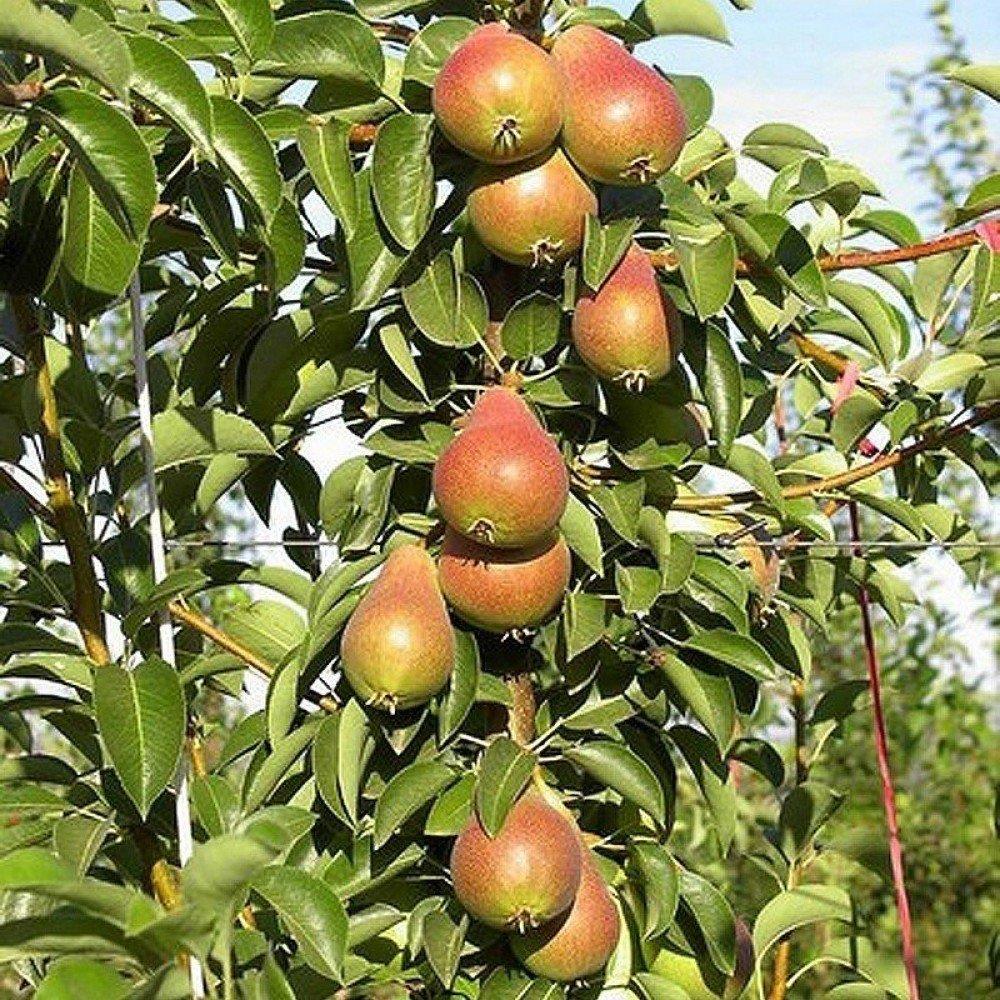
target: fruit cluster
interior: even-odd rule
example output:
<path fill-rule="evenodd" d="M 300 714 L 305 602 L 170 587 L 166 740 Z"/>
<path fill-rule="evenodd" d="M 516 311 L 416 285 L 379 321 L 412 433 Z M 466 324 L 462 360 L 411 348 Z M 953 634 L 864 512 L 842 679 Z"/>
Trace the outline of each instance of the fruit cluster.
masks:
<path fill-rule="evenodd" d="M 446 61 L 436 79 L 432 97 L 437 123 L 451 144 L 482 164 L 474 173 L 467 206 L 469 222 L 484 246 L 498 257 L 518 265 L 559 264 L 582 247 L 586 216 L 598 214 L 598 201 L 591 182 L 621 186 L 647 184 L 675 164 L 687 136 L 684 110 L 671 84 L 602 31 L 587 25 L 574 26 L 557 36 L 550 52 L 499 22 L 475 29 Z M 639 248 L 634 245 L 597 293 L 587 292 L 578 304 L 572 323 L 573 342 L 585 363 L 600 377 L 619 381 L 633 391 L 667 373 L 677 353 L 682 330 L 679 313 L 657 282 L 653 267 Z"/>
<path fill-rule="evenodd" d="M 518 632 L 540 626 L 559 607 L 570 580 L 571 554 L 557 527 L 568 500 L 568 473 L 561 454 L 519 394 L 502 385 L 485 390 L 467 417 L 461 430 L 440 455 L 433 472 L 433 494 L 446 527 L 437 568 L 426 549 L 410 544 L 395 549 L 347 624 L 341 642 L 342 668 L 355 692 L 373 706 L 394 712 L 421 704 L 445 687 L 454 665 L 455 643 L 446 603 L 471 626 L 491 632 Z M 512 931 L 511 946 L 526 968 L 539 975 L 566 981 L 591 975 L 604 966 L 618 938 L 619 913 L 573 818 L 537 777 L 536 785 L 516 802 L 497 837 L 489 838 L 474 813 L 453 847 L 452 873 L 456 894 L 469 913 L 489 926 Z"/>

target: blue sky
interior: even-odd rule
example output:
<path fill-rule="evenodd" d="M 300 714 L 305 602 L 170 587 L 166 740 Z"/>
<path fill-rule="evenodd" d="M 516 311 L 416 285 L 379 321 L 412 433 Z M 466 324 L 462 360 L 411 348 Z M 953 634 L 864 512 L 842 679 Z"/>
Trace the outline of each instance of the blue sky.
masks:
<path fill-rule="evenodd" d="M 789 121 L 804 126 L 829 145 L 833 155 L 855 163 L 881 185 L 892 205 L 912 212 L 921 199 L 919 189 L 900 164 L 901 143 L 892 116 L 895 101 L 888 87 L 892 70 L 921 70 L 935 50 L 932 24 L 926 15 L 930 0 L 758 0 L 753 10 L 740 12 L 722 0 L 715 0 L 729 27 L 732 47 L 696 38 L 665 37 L 642 45 L 637 54 L 669 72 L 701 74 L 715 90 L 713 123 L 735 144 L 755 125 L 770 121 Z M 966 37 L 972 62 L 1000 63 L 1000 11 L 995 0 L 954 0 L 954 18 L 957 31 Z M 993 134 L 997 135 L 1000 113 L 989 116 Z M 616 3 L 623 12 L 632 8 Z"/>

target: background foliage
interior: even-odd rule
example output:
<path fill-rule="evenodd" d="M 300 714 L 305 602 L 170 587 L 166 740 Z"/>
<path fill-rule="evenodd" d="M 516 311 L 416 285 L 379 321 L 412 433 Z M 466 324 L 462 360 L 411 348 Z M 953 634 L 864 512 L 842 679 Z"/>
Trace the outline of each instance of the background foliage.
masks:
<path fill-rule="evenodd" d="M 604 191 L 581 258 L 564 272 L 509 271 L 487 258 L 461 217 L 470 165 L 435 136 L 427 98 L 437 67 L 484 13 L 475 4 L 186 2 L 182 16 L 139 1 L 62 4 L 9 0 L 0 11 L 4 292 L 0 458 L 14 466 L 0 504 L 4 575 L 0 671 L 16 687 L 3 712 L 0 954 L 18 985 L 45 995 L 185 996 L 180 952 L 201 957 L 217 994 L 265 998 L 455 992 L 488 998 L 559 991 L 529 979 L 496 941 L 463 919 L 446 882 L 447 845 L 473 804 L 501 816 L 536 757 L 598 845 L 629 926 L 597 992 L 662 1000 L 774 992 L 773 956 L 793 928 L 791 996 L 903 997 L 852 607 L 862 583 L 882 606 L 893 743 L 928 996 L 990 989 L 986 934 L 996 923 L 990 835 L 991 720 L 981 699 L 940 664 L 965 655 L 933 615 L 900 627 L 914 596 L 899 569 L 913 558 L 903 549 L 859 559 L 837 548 L 785 549 L 776 562 L 755 541 L 786 535 L 828 542 L 844 531 L 829 501 L 862 503 L 870 537 L 970 541 L 978 511 L 961 500 L 959 462 L 992 491 L 998 462 L 987 435 L 935 446 L 933 433 L 965 417 L 984 421 L 996 396 L 997 256 L 978 243 L 904 267 L 875 263 L 866 277 L 819 266 L 861 235 L 908 247 L 921 239 L 915 222 L 882 206 L 873 183 L 800 127 L 766 123 L 734 147 L 711 126 L 712 90 L 699 78 L 678 79 L 692 131 L 678 167 L 651 189 Z M 426 473 L 480 384 L 495 376 L 480 345 L 492 336 L 574 470 L 574 496 L 562 527 L 575 553 L 573 585 L 558 619 L 520 647 L 462 631 L 453 686 L 431 710 L 391 720 L 356 703 L 337 673 L 338 634 L 387 545 L 435 533 Z M 687 327 L 682 367 L 638 397 L 598 384 L 569 349 L 566 320 L 580 282 L 597 286 L 636 231 L 656 258 Z M 211 538 L 240 496 L 266 522 L 276 491 L 288 494 L 298 522 L 287 538 L 335 540 L 339 560 L 323 573 L 312 551 L 288 547 L 299 573 L 222 557 L 210 549 L 173 561 L 167 583 L 152 587 L 131 365 L 116 331 L 132 328 L 125 291 L 139 273 L 152 384 L 158 481 L 170 537 Z M 936 4 L 949 62 L 899 86 L 911 123 L 911 154 L 946 225 L 995 208 L 997 180 L 971 90 L 935 75 L 967 60 Z M 724 18 L 708 2 L 647 3 L 633 16 L 553 4 L 547 25 L 591 21 L 634 43 L 658 31 L 725 38 Z M 369 449 L 322 481 L 297 447 L 339 414 Z M 825 486 L 822 478 L 865 463 L 856 446 L 881 422 L 893 446 L 925 442 L 884 476 Z M 173 776 L 182 753 L 190 762 L 198 847 L 180 873 Z M 539 740 L 528 749 L 501 735 L 527 675 L 534 679 Z M 177 670 L 159 660 L 154 619 L 171 602 L 179 626 Z M 265 710 L 239 717 L 244 672 L 270 676 Z M 995 584 L 995 563 L 961 547 L 951 551 L 973 581 Z M 737 171 L 746 156 L 775 171 L 769 191 L 754 191 Z M 830 406 L 848 358 L 863 370 L 857 390 L 834 412 Z M 799 767 L 784 705 L 790 697 L 813 761 Z M 527 5 L 507 12 L 532 28 L 540 11 Z M 715 539 L 747 528 L 741 547 L 719 548 Z M 750 933 L 756 961 L 736 968 Z M 705 500 L 732 482 L 741 497 Z"/>

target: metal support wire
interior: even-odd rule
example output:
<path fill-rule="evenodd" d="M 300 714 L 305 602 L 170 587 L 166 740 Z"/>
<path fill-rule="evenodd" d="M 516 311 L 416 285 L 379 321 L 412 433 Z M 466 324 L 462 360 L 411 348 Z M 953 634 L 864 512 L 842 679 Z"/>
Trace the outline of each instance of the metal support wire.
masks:
<path fill-rule="evenodd" d="M 918 540 L 874 539 L 857 542 L 849 540 L 749 539 L 746 544 L 757 543 L 761 548 L 793 551 L 798 549 L 887 550 L 920 551 L 936 549 L 981 550 L 1000 549 L 1000 538 L 965 541 L 957 540 Z M 338 548 L 338 542 L 326 539 L 241 539 L 200 539 L 169 539 L 165 542 L 167 550 L 189 550 L 207 548 L 230 549 L 301 548 Z M 712 542 L 690 539 L 699 551 L 732 551 L 736 544 L 731 535 Z"/>
<path fill-rule="evenodd" d="M 133 351 L 141 445 L 144 463 L 144 476 L 149 512 L 149 530 L 154 584 L 158 584 L 167 576 L 165 543 L 155 478 L 152 432 L 152 417 L 147 365 L 144 324 L 138 270 L 133 276 L 130 288 L 130 299 L 133 339 Z M 193 849 L 192 824 L 188 788 L 187 755 L 181 754 L 176 775 L 175 815 L 178 833 L 178 854 L 182 866 L 190 859 Z M 172 623 L 168 612 L 165 608 L 159 614 L 158 632 L 161 655 L 166 662 L 176 669 L 176 656 Z M 193 956 L 189 956 L 188 965 L 192 995 L 199 1000 L 205 996 L 204 973 L 200 962 Z"/>

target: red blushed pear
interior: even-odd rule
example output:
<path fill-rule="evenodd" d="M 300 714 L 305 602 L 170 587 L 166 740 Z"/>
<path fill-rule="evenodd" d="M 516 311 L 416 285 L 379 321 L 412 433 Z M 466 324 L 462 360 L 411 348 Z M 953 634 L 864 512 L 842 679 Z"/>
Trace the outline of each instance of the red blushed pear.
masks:
<path fill-rule="evenodd" d="M 559 605 L 569 583 L 571 570 L 571 555 L 565 540 L 557 533 L 528 548 L 501 550 L 480 545 L 449 528 L 446 532 L 438 564 L 441 587 L 447 602 L 460 617 L 475 627 L 498 633 L 536 628 L 547 620 Z"/>
<path fill-rule="evenodd" d="M 568 499 L 569 477 L 560 451 L 517 392 L 501 386 L 486 390 L 473 408 L 464 427 L 439 456 L 433 471 L 433 493 L 442 518 L 452 529 L 481 544 L 496 548 L 513 549 L 534 545 L 550 536 L 561 518 Z"/>
<path fill-rule="evenodd" d="M 659 284 L 653 267 L 643 250 L 633 244 L 597 292 L 586 290 L 576 305 L 571 326 L 573 342 L 582 359 L 599 376 L 624 383 L 627 389 L 640 391 L 649 382 L 662 378 L 669 371 L 680 349 L 683 331 L 681 317 L 673 302 Z"/>
<path fill-rule="evenodd" d="M 585 175 L 600 182 L 617 185 L 637 185 L 649 183 L 664 173 L 677 161 L 686 139 L 687 125 L 683 108 L 673 86 L 653 69 L 640 62 L 608 34 L 590 25 L 577 25 L 558 36 L 552 49 L 552 57 L 561 67 L 567 82 L 565 118 L 561 142 L 572 160 Z"/>
<path fill-rule="evenodd" d="M 594 193 L 560 148 L 555 149 L 525 162 L 503 167 L 481 168 L 476 172 L 467 204 L 468 217 L 472 227 L 486 248 L 502 259 L 523 266 L 553 265 L 567 259 L 582 246 L 586 215 L 598 213 L 598 203 Z"/>
<path fill-rule="evenodd" d="M 446 685 L 453 668 L 455 656 L 454 635 L 446 606 L 439 588 L 435 563 L 425 550 L 415 545 L 405 545 L 392 552 L 372 586 L 356 607 L 344 631 L 341 642 L 341 656 L 344 673 L 353 690 L 367 703 L 394 713 L 426 702 Z"/>
<path fill-rule="evenodd" d="M 538 154 L 553 144 L 562 126 L 564 85 L 559 67 L 542 48 L 502 23 L 492 23 L 476 29 L 446 60 L 435 80 L 432 95 L 432 104 L 439 127 L 454 146 L 480 161 L 496 164 L 516 162 Z"/>
<path fill-rule="evenodd" d="M 578 839 L 576 848 L 581 857 L 581 879 L 573 904 L 562 916 L 511 939 L 511 944 L 517 958 L 532 973 L 558 982 L 572 982 L 594 976 L 604 968 L 619 941 L 620 921 L 618 910 L 588 848 Z"/>
<path fill-rule="evenodd" d="M 492 838 L 484 831 L 475 812 L 454 843 L 451 858 L 451 873 L 456 895 L 470 915 L 491 927 L 522 932 L 551 920 L 568 909 L 576 896 L 581 878 L 582 865 L 577 832 L 572 820 L 548 803 L 544 797 L 533 789 L 526 792 L 512 807 L 500 831 Z"/>

